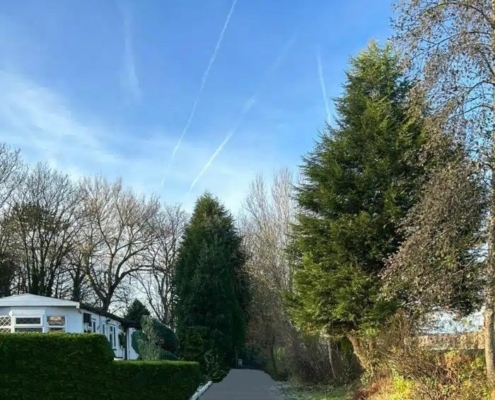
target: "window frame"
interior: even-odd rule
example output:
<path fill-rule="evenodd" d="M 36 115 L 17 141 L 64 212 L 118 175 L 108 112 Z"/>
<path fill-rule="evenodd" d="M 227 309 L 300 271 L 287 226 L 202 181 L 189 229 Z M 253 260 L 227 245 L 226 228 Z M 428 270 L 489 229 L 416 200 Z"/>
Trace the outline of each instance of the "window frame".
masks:
<path fill-rule="evenodd" d="M 107 325 L 109 326 L 108 339 L 112 347 L 112 349 L 116 349 L 117 348 L 116 341 L 116 326 L 112 324 Z"/>
<path fill-rule="evenodd" d="M 43 315 L 15 315 L 11 317 L 13 321 L 11 319 L 12 327 L 12 333 L 18 333 L 35 332 L 44 333 Z M 32 323 L 28 324 L 18 323 L 17 320 L 24 318 L 34 318 L 39 319 L 40 322 L 37 324 Z M 20 331 L 17 329 L 36 329 L 36 331 Z"/>
<path fill-rule="evenodd" d="M 13 317 L 9 315 L 0 315 L 0 320 L 1 318 L 5 318 L 8 320 L 9 324 L 7 325 L 0 325 L 0 334 L 3 333 L 12 333 L 13 321 Z"/>
<path fill-rule="evenodd" d="M 46 333 L 55 332 L 61 332 L 66 333 L 67 320 L 67 316 L 65 315 L 46 315 L 45 321 L 46 323 Z M 63 318 L 63 325 L 58 325 L 50 324 L 49 322 L 49 318 L 51 317 L 59 317 Z"/>

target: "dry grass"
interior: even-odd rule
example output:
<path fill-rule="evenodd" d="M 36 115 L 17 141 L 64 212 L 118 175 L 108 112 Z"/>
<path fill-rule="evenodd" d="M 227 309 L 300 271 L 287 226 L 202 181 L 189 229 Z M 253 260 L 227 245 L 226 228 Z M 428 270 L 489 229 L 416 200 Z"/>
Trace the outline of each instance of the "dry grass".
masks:
<path fill-rule="evenodd" d="M 286 384 L 281 387 L 281 389 L 287 400 L 351 400 L 350 390 L 346 388 L 335 388 L 328 386 L 298 386 Z"/>

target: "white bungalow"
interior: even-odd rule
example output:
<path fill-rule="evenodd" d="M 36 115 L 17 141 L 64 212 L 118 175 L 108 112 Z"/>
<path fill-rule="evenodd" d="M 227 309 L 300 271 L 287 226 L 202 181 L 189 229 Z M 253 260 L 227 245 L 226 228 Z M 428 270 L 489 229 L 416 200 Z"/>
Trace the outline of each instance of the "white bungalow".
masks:
<path fill-rule="evenodd" d="M 134 351 L 131 344 L 131 335 L 135 330 L 140 328 L 139 324 L 87 305 L 77 302 L 28 294 L 24 294 L 0 298 L 0 333 L 31 332 L 40 332 L 44 333 L 58 331 L 73 333 L 99 333 L 105 335 L 109 341 L 114 351 L 116 359 L 137 359 L 138 355 Z"/>

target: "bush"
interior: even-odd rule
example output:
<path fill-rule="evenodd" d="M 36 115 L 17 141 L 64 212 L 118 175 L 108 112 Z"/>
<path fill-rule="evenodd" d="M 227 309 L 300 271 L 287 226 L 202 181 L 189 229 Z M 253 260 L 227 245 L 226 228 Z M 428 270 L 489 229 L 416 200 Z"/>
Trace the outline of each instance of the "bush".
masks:
<path fill-rule="evenodd" d="M 356 394 L 356 399 L 391 400 L 480 400 L 488 398 L 489 392 L 485 376 L 483 355 L 476 351 L 436 351 L 424 346 L 416 337 L 416 331 L 411 321 L 399 313 L 382 332 L 379 337 L 376 348 L 376 363 L 379 367 L 374 377 L 375 382 L 381 381 L 380 389 L 372 396 L 364 396 L 360 397 Z M 365 393 L 374 385 L 357 392 Z"/>
<path fill-rule="evenodd" d="M 87 334 L 83 335 L 67 334 L 55 334 L 15 333 L 13 334 L 0 334 L 0 341 L 0 398 L 11 399 L 24 398 L 28 395 L 41 398 L 49 393 L 56 392 L 70 396 L 77 392 L 84 398 L 95 394 L 94 385 L 84 385 L 81 376 L 84 380 L 98 377 L 106 369 L 110 369 L 113 361 L 114 355 L 109 343 L 103 335 Z M 102 381 L 97 386 L 104 385 L 108 382 Z"/>
<path fill-rule="evenodd" d="M 142 330 L 134 332 L 131 339 L 133 348 L 139 355 L 142 360 L 147 361 L 174 360 L 178 360 L 178 357 L 174 354 L 177 352 L 179 345 L 179 340 L 173 331 L 168 327 L 154 318 L 147 316 L 143 316 L 141 320 Z"/>
<path fill-rule="evenodd" d="M 179 347 L 179 341 L 173 330 L 168 327 L 156 319 L 148 316 L 143 316 L 141 319 L 142 330 L 149 340 L 162 349 L 175 355 Z"/>
<path fill-rule="evenodd" d="M 89 334 L 63 334 L 15 333 L 13 334 L 0 334 L 0 399 L 18 400 L 22 399 L 51 400 L 89 400 L 93 398 L 126 399 L 146 398 L 148 400 L 186 400 L 194 393 L 200 382 L 199 364 L 195 363 L 168 361 L 153 362 L 127 361 L 113 361 L 114 355 L 107 340 L 103 335 Z"/>
<path fill-rule="evenodd" d="M 200 372 L 198 363 L 176 361 L 122 361 L 115 362 L 113 367 L 114 373 L 112 377 L 114 382 L 118 382 L 119 395 L 115 399 L 124 400 L 134 400 L 138 398 L 149 400 L 185 400 L 192 396 L 198 387 L 200 382 Z"/>
<path fill-rule="evenodd" d="M 330 354 L 328 341 L 322 338 L 318 335 L 311 335 L 296 333 L 290 340 L 287 345 L 286 360 L 289 371 L 289 379 L 298 384 L 308 385 L 323 384 L 330 384 L 336 386 L 344 385 L 353 382 L 357 377 L 359 373 L 359 365 L 353 354 L 351 346 L 345 338 L 331 343 L 332 349 L 333 373 L 329 358 Z"/>
<path fill-rule="evenodd" d="M 148 341 L 146 336 L 141 330 L 137 330 L 132 333 L 131 340 L 131 345 L 135 352 L 141 356 L 142 359 L 142 355 L 141 355 L 144 351 L 144 347 L 145 345 Z"/>

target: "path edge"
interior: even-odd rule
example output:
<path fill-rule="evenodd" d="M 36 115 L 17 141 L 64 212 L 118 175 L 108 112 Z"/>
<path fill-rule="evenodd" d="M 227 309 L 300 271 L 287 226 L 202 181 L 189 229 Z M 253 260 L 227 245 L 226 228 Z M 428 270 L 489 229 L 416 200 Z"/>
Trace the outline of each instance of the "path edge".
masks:
<path fill-rule="evenodd" d="M 197 390 L 195 394 L 189 399 L 191 400 L 196 400 L 204 394 L 208 388 L 212 385 L 212 381 L 208 381 L 201 389 Z"/>

